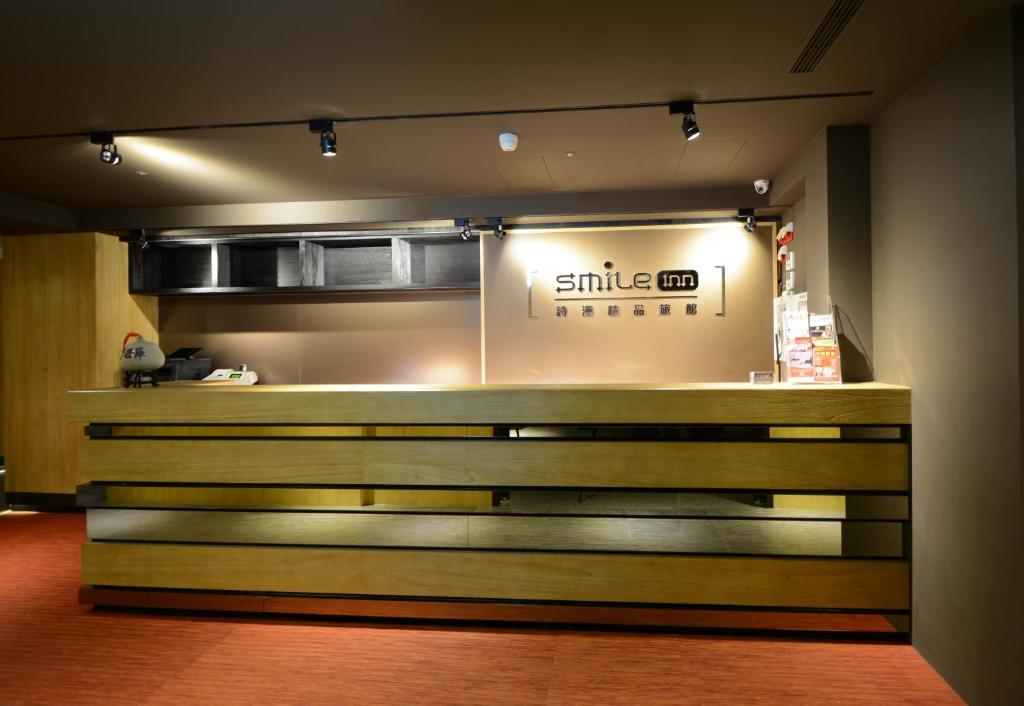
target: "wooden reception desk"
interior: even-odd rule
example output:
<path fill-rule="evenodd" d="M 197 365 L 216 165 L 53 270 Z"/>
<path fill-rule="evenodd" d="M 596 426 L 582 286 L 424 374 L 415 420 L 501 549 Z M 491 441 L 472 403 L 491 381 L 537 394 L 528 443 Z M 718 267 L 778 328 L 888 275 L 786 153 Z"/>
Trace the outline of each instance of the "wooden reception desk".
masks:
<path fill-rule="evenodd" d="M 865 622 L 865 616 L 908 616 L 909 606 L 910 394 L 908 388 L 879 384 L 796 387 L 735 384 L 558 386 L 233 386 L 172 383 L 159 388 L 90 390 L 69 392 L 68 418 L 81 426 L 79 503 L 88 508 L 89 541 L 83 547 L 81 601 L 109 605 L 388 617 L 425 617 L 625 624 L 775 627 L 817 627 L 887 632 L 892 622 Z M 711 525 L 750 529 L 757 523 L 798 522 L 867 523 L 896 530 L 898 549 L 877 555 L 819 554 L 701 544 Z M 733 497 L 728 495 L 877 498 L 889 509 L 859 518 L 823 513 L 691 511 L 678 497 Z M 585 509 L 585 496 L 641 498 L 638 511 Z M 524 506 L 517 498 L 578 496 L 577 504 Z"/>

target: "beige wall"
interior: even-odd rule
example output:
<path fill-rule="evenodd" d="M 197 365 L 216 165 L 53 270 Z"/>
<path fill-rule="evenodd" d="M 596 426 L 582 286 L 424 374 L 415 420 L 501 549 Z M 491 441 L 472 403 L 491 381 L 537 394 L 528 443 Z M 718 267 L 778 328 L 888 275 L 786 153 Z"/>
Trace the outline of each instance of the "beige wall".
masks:
<path fill-rule="evenodd" d="M 783 213 L 781 226 L 793 221 L 795 232 L 802 233 L 806 227 L 806 206 L 804 198 L 799 198 Z M 798 292 L 807 291 L 806 280 L 806 268 L 800 242 L 796 241 L 796 235 L 789 245 L 789 251 L 794 254 L 797 267 L 795 271 L 795 286 L 794 291 Z"/>
<path fill-rule="evenodd" d="M 800 204 L 787 213 L 787 218 L 794 221 L 795 237 L 789 248 L 796 252 L 796 291 L 805 291 L 813 295 L 829 294 L 827 143 L 826 131 L 822 130 L 772 181 L 770 199 L 772 204 Z"/>
<path fill-rule="evenodd" d="M 908 384 L 913 388 L 913 644 L 970 704 L 1022 703 L 1020 375 L 1021 355 L 1018 304 L 1020 293 L 1018 200 L 1020 196 L 1014 150 L 1014 83 L 1010 19 L 1005 16 L 971 40 L 883 113 L 873 128 L 873 226 L 874 352 L 879 380 Z"/>
<path fill-rule="evenodd" d="M 168 353 L 181 346 L 201 346 L 217 367 L 234 367 L 243 362 L 258 372 L 263 383 L 480 383 L 479 297 L 474 294 L 417 294 L 405 296 L 383 295 L 317 295 L 161 298 L 161 348 Z"/>
<path fill-rule="evenodd" d="M 772 262 L 770 229 L 763 228 L 754 236 L 732 223 L 712 226 L 614 230 L 573 229 L 555 232 L 511 231 L 503 242 L 489 237 L 484 244 L 486 379 L 488 383 L 569 382 L 657 382 L 746 381 L 750 371 L 772 369 Z M 698 299 L 647 300 L 643 318 L 632 315 L 636 300 L 597 301 L 593 318 L 582 318 L 582 301 L 556 301 L 556 297 L 591 296 L 590 292 L 556 293 L 555 276 L 560 273 L 604 272 L 608 260 L 627 282 L 633 273 L 675 269 L 696 269 L 699 275 Z M 716 316 L 721 304 L 721 276 L 715 265 L 726 266 L 726 317 Z M 534 318 L 528 318 L 526 285 L 529 272 L 534 272 Z M 606 312 L 609 302 L 620 305 L 620 318 L 610 318 Z M 685 304 L 692 300 L 698 307 L 696 316 L 685 316 Z M 555 309 L 560 303 L 568 308 L 568 318 L 556 318 Z M 673 307 L 670 316 L 660 316 L 658 305 L 663 302 Z M 635 291 L 619 292 L 615 295 L 633 295 Z M 664 294 L 654 289 L 646 294 Z"/>
<path fill-rule="evenodd" d="M 845 363 L 851 363 L 854 355 L 859 359 L 856 366 L 844 365 L 844 379 L 858 381 L 871 379 L 869 365 L 859 361 L 872 356 L 871 244 L 869 129 L 867 125 L 828 126 L 775 177 L 770 195 L 771 203 L 790 205 L 783 217 L 795 223 L 795 237 L 789 248 L 796 253 L 796 291 L 830 295 L 834 305 L 841 309 L 840 328 Z"/>

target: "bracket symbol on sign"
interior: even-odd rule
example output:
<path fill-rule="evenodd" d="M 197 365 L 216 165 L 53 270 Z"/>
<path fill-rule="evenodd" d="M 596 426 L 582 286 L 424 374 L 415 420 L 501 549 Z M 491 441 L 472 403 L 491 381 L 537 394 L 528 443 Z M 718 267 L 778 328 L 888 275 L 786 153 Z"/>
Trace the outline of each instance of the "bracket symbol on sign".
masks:
<path fill-rule="evenodd" d="M 716 313 L 716 316 L 724 317 L 726 314 L 726 277 L 725 266 L 719 265 L 714 266 L 721 271 L 721 300 L 720 311 Z"/>
<path fill-rule="evenodd" d="M 537 274 L 538 270 L 530 270 L 527 275 L 527 298 L 528 318 L 533 319 L 539 318 L 533 311 L 533 302 L 532 298 L 533 290 L 533 275 Z"/>

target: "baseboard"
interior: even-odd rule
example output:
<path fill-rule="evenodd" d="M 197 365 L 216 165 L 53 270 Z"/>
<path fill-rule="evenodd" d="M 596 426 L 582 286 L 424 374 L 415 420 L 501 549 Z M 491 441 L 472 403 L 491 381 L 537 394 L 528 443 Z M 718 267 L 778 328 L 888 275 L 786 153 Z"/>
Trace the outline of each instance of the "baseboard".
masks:
<path fill-rule="evenodd" d="M 81 586 L 78 595 L 80 604 L 119 609 L 150 609 L 201 612 L 260 614 L 271 616 L 314 616 L 364 620 L 416 621 L 462 623 L 510 623 L 552 627 L 585 626 L 623 629 L 727 632 L 790 635 L 812 635 L 900 641 L 906 640 L 906 628 L 896 627 L 882 615 L 847 613 L 619 606 L 598 604 L 578 605 L 432 599 L 364 598 L 236 592 Z"/>
<path fill-rule="evenodd" d="M 6 492 L 6 501 L 12 509 L 38 510 L 52 512 L 78 512 L 85 511 L 79 509 L 76 504 L 76 493 L 45 493 L 23 492 Z"/>

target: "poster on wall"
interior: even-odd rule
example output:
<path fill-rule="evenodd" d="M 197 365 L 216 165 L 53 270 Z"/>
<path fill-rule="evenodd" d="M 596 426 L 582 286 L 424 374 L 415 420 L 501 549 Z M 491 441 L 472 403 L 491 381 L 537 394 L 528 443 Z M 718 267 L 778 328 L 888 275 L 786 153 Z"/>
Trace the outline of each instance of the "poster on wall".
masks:
<path fill-rule="evenodd" d="M 747 381 L 750 370 L 770 369 L 772 357 L 772 281 L 774 265 L 769 233 L 747 233 L 740 224 L 722 224 L 621 229 L 583 228 L 552 230 L 508 229 L 505 241 L 486 239 L 483 253 L 484 351 L 485 381 L 496 383 L 561 382 L 600 383 L 630 382 L 653 383 Z"/>

